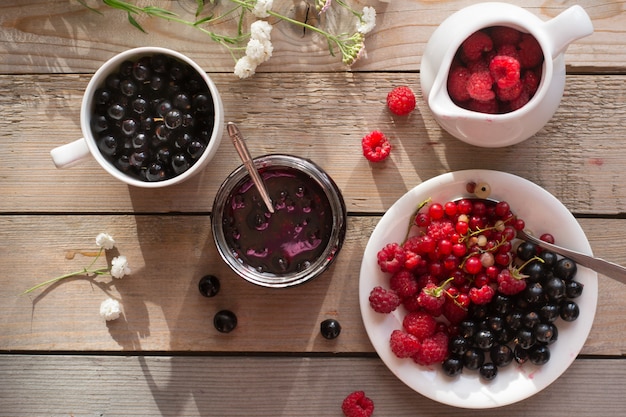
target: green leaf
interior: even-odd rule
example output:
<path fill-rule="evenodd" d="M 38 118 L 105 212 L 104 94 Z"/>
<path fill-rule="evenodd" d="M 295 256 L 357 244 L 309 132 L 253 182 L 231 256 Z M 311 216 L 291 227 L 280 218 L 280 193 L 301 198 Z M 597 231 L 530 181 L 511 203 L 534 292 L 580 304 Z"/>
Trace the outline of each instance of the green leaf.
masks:
<path fill-rule="evenodd" d="M 173 12 L 159 7 L 153 6 L 147 6 L 142 9 L 146 14 L 150 15 L 154 15 L 159 17 L 176 16 L 177 16 L 177 14 Z"/>
<path fill-rule="evenodd" d="M 203 10 L 204 6 L 204 0 L 197 0 L 197 9 L 195 15 L 197 17 L 200 15 Z M 212 0 L 211 2 L 213 2 Z"/>
<path fill-rule="evenodd" d="M 87 3 L 83 0 L 77 0 L 81 5 L 85 7 L 94 12 L 99 13 L 97 14 L 103 15 L 103 13 L 96 9 L 86 4 Z"/>
<path fill-rule="evenodd" d="M 147 33 L 143 28 L 134 18 L 130 12 L 128 12 L 128 19 L 131 24 L 132 25 L 144 33 Z"/>
<path fill-rule="evenodd" d="M 196 26 L 197 26 L 212 20 L 214 16 L 212 13 L 211 15 L 203 18 L 194 22 L 193 25 Z"/>

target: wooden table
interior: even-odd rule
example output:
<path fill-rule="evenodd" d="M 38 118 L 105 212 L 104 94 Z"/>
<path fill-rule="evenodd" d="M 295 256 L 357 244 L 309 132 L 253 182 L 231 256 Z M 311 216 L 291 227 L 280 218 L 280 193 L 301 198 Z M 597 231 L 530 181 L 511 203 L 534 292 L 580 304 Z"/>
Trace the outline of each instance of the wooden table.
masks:
<path fill-rule="evenodd" d="M 460 142 L 439 128 L 426 106 L 419 87 L 420 58 L 430 34 L 445 17 L 475 1 L 357 1 L 356 8 L 371 4 L 378 12 L 377 27 L 366 39 L 368 56 L 349 69 L 328 54 L 325 42 L 286 23 L 277 24 L 273 33 L 274 55 L 251 79 L 239 80 L 232 74 L 233 58 L 197 31 L 152 19 L 141 19 L 148 35 L 130 27 L 123 14 L 90 1 L 103 15 L 68 0 L 2 1 L 0 5 L 0 236 L 0 416 L 60 416 L 179 416 L 341 416 L 340 403 L 349 392 L 362 389 L 376 402 L 375 416 L 481 415 L 486 416 L 588 416 L 621 415 L 626 409 L 626 286 L 599 275 L 599 303 L 594 325 L 582 352 L 561 378 L 539 394 L 506 408 L 478 412 L 441 405 L 409 389 L 387 369 L 370 345 L 358 310 L 359 267 L 368 237 L 384 212 L 409 189 L 436 175 L 461 169 L 480 168 L 510 172 L 537 183 L 560 199 L 578 218 L 596 255 L 626 265 L 626 189 L 623 185 L 626 129 L 626 1 L 581 1 L 594 22 L 595 34 L 572 44 L 567 51 L 567 84 L 562 104 L 553 118 L 536 136 L 514 147 L 483 150 Z M 285 290 L 266 290 L 236 277 L 219 258 L 210 231 L 210 212 L 217 187 L 240 162 L 226 138 L 209 168 L 184 184 L 157 191 L 129 187 L 108 176 L 92 159 L 66 170 L 56 170 L 49 156 L 50 149 L 80 137 L 79 109 L 83 91 L 96 68 L 117 52 L 144 45 L 171 47 L 196 60 L 214 79 L 222 95 L 227 119 L 239 123 L 254 155 L 284 151 L 316 161 L 336 180 L 350 212 L 345 246 L 331 269 L 309 284 Z M 108 231 L 132 266 L 132 274 L 122 280 L 76 278 L 26 296 L 18 295 L 27 288 L 53 276 L 85 266 L 91 259 L 96 234 Z M 395 145 L 389 161 L 379 165 L 369 164 L 360 153 L 360 137 L 374 129 L 385 131 Z M 418 96 L 418 109 L 408 118 L 394 118 L 385 110 L 385 95 L 394 85 L 409 84 Z M 547 21 L 574 2 L 514 1 Z M 240 321 L 236 331 L 220 335 L 212 325 L 213 314 L 222 308 L 235 311 Z M 98 313 L 100 302 L 110 295 L 122 301 L 124 315 L 106 324 Z M 217 297 L 205 298 L 198 292 L 198 280 L 207 273 L 219 276 L 223 286 Z M 326 318 L 338 319 L 343 329 L 337 340 L 320 337 L 319 323 Z M 302 15 L 303 1 L 276 1 L 275 9 L 294 16 Z M 177 3 L 162 1 L 161 6 L 183 13 Z"/>

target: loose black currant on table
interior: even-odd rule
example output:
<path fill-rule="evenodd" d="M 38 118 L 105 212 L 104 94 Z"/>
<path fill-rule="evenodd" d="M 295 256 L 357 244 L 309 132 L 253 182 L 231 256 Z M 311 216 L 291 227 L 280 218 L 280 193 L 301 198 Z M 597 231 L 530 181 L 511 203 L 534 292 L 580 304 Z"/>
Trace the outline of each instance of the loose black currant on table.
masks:
<path fill-rule="evenodd" d="M 212 275 L 204 275 L 199 281 L 199 289 L 200 293 L 206 297 L 214 297 L 219 292 L 220 288 L 220 281 L 216 276 Z"/>
<path fill-rule="evenodd" d="M 222 333 L 228 333 L 235 329 L 237 325 L 237 317 L 232 311 L 228 310 L 221 310 L 215 314 L 214 319 L 214 325 L 217 330 Z"/>
<path fill-rule="evenodd" d="M 207 85 L 198 73 L 189 65 L 163 54 L 157 54 L 123 62 L 116 73 L 110 74 L 103 85 L 95 91 L 91 128 L 98 146 L 104 157 L 121 171 L 141 181 L 162 181 L 180 175 L 196 163 L 208 145 L 214 125 L 214 103 Z"/>
<path fill-rule="evenodd" d="M 327 319 L 322 321 L 320 325 L 320 331 L 322 336 L 327 339 L 333 339 L 339 336 L 341 329 L 341 325 L 337 320 L 333 319 Z"/>

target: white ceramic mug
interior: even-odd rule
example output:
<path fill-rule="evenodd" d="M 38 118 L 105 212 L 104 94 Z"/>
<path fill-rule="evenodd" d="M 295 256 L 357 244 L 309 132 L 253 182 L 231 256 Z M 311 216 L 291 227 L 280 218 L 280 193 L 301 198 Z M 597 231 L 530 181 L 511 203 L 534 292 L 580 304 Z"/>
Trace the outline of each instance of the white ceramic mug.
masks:
<path fill-rule="evenodd" d="M 113 57 L 104 63 L 94 74 L 85 90 L 81 106 L 80 119 L 83 138 L 55 148 L 50 152 L 54 163 L 57 168 L 69 167 L 83 160 L 90 155 L 112 176 L 130 185 L 146 188 L 157 188 L 180 183 L 200 172 L 214 156 L 222 139 L 224 121 L 223 106 L 219 93 L 214 83 L 202 68 L 196 63 L 181 53 L 169 49 L 157 47 L 141 47 L 125 51 Z M 157 54 L 163 54 L 174 58 L 189 65 L 197 71 L 206 84 L 213 100 L 214 110 L 214 123 L 210 138 L 205 150 L 195 163 L 182 173 L 166 180 L 150 182 L 137 179 L 121 171 L 105 158 L 100 151 L 97 144 L 91 128 L 91 120 L 94 110 L 94 95 L 97 89 L 103 85 L 108 75 L 117 72 L 121 63 L 127 60 L 136 60 L 144 56 L 151 56 Z"/>

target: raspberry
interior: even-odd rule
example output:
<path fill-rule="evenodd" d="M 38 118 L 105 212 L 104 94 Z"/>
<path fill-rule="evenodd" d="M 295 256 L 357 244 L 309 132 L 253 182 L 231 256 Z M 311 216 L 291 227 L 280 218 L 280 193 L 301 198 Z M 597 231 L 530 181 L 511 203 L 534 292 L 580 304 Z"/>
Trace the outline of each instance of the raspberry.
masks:
<path fill-rule="evenodd" d="M 543 60 L 543 53 L 541 48 L 538 42 L 532 35 L 524 33 L 520 36 L 522 37 L 518 45 L 519 49 L 520 65 L 521 63 L 522 68 L 532 68 L 538 66 Z"/>
<path fill-rule="evenodd" d="M 366 397 L 364 391 L 355 391 L 350 394 L 343 400 L 342 407 L 343 414 L 347 417 L 370 417 L 373 413 L 374 407 L 374 403 L 370 398 Z"/>
<path fill-rule="evenodd" d="M 399 86 L 390 91 L 387 96 L 387 106 L 392 113 L 402 116 L 411 113 L 415 109 L 416 101 L 413 91 L 408 86 Z"/>
<path fill-rule="evenodd" d="M 497 55 L 509 56 L 514 58 L 519 61 L 519 54 L 516 46 L 511 44 L 507 44 L 503 45 L 498 48 Z"/>
<path fill-rule="evenodd" d="M 511 101 L 517 99 L 521 94 L 524 87 L 523 82 L 519 81 L 510 87 L 504 88 L 497 86 L 496 89 L 496 94 L 497 98 L 501 101 Z"/>
<path fill-rule="evenodd" d="M 400 305 L 401 301 L 400 297 L 394 291 L 385 289 L 383 287 L 377 286 L 370 291 L 369 299 L 370 305 L 373 310 L 379 313 L 390 313 L 396 309 Z"/>
<path fill-rule="evenodd" d="M 400 330 L 394 330 L 391 335 L 390 340 L 390 347 L 393 353 L 399 358 L 409 358 L 415 355 L 421 348 L 421 342 L 417 337 L 413 335 Z"/>
<path fill-rule="evenodd" d="M 487 102 L 483 102 L 475 100 L 468 101 L 467 109 L 477 112 L 489 114 L 494 114 L 498 113 L 499 107 L 497 102 L 494 97 L 494 99 Z"/>
<path fill-rule="evenodd" d="M 424 311 L 414 311 L 406 315 L 403 320 L 403 326 L 406 332 L 418 338 L 420 341 L 432 336 L 435 332 L 437 328 L 437 322 L 433 316 Z"/>
<path fill-rule="evenodd" d="M 427 235 L 431 237 L 436 241 L 443 239 L 449 239 L 454 232 L 455 234 L 455 229 L 454 225 L 451 220 L 446 219 L 440 220 L 432 221 L 427 230 Z"/>
<path fill-rule="evenodd" d="M 486 33 L 481 31 L 477 31 L 471 35 L 463 42 L 461 46 L 463 55 L 467 60 L 472 61 L 479 60 L 482 56 L 483 52 L 487 52 L 492 50 L 493 46 L 492 40 Z"/>
<path fill-rule="evenodd" d="M 508 268 L 504 268 L 498 275 L 497 279 L 498 285 L 497 290 L 501 293 L 507 295 L 513 295 L 518 293 L 522 291 L 526 288 L 526 281 L 523 279 L 515 277 Z"/>
<path fill-rule="evenodd" d="M 522 76 L 522 82 L 525 88 L 529 95 L 529 96 L 533 96 L 537 90 L 542 77 L 536 72 L 532 70 L 525 70 Z"/>
<path fill-rule="evenodd" d="M 490 33 L 493 43 L 497 47 L 507 44 L 513 45 L 518 43 L 521 36 L 521 32 L 513 28 L 504 26 L 495 26 L 490 29 Z"/>
<path fill-rule="evenodd" d="M 469 79 L 471 74 L 469 70 L 465 67 L 461 66 L 457 66 L 450 72 L 447 83 L 448 92 L 453 101 L 461 102 L 466 101 L 470 99 L 469 93 L 467 91 L 467 83 Z"/>
<path fill-rule="evenodd" d="M 413 356 L 413 360 L 418 364 L 426 366 L 443 362 L 446 358 L 448 354 L 448 337 L 444 332 L 439 332 L 431 337 L 424 340 L 420 349 L 417 354 Z"/>
<path fill-rule="evenodd" d="M 370 162 L 379 162 L 385 159 L 389 156 L 391 150 L 391 146 L 385 135 L 379 131 L 374 131 L 362 137 L 362 148 L 363 154 Z"/>
<path fill-rule="evenodd" d="M 440 315 L 443 304 L 445 301 L 441 287 L 440 287 L 435 284 L 427 284 L 421 291 L 418 296 L 418 302 L 420 306 L 429 313 L 435 316 Z"/>
<path fill-rule="evenodd" d="M 489 67 L 490 73 L 497 86 L 503 89 L 512 87 L 520 81 L 520 64 L 518 60 L 512 57 L 503 55 L 497 55 L 491 61 Z"/>
<path fill-rule="evenodd" d="M 377 253 L 377 261 L 381 271 L 385 272 L 394 273 L 400 271 L 403 267 L 405 260 L 406 255 L 404 249 L 399 244 L 395 243 L 389 243 Z"/>
<path fill-rule="evenodd" d="M 515 99 L 509 102 L 510 110 L 511 111 L 517 110 L 518 109 L 524 106 L 530 99 L 528 92 L 524 89 L 523 88 L 519 96 Z"/>
<path fill-rule="evenodd" d="M 482 102 L 489 102 L 495 98 L 495 93 L 492 89 L 493 79 L 490 73 L 486 71 L 474 72 L 470 77 L 467 84 L 468 92 L 472 99 Z"/>
<path fill-rule="evenodd" d="M 492 299 L 495 294 L 495 290 L 491 286 L 487 285 L 484 285 L 479 288 L 474 287 L 470 289 L 469 296 L 473 303 L 479 305 L 483 305 L 489 303 Z"/>
<path fill-rule="evenodd" d="M 451 297 L 447 297 L 443 306 L 442 313 L 447 320 L 452 324 L 458 324 L 468 316 L 468 312 L 467 307 L 464 307 L 460 301 Z M 463 294 L 465 297 L 467 296 Z"/>
<path fill-rule="evenodd" d="M 417 282 L 415 278 L 411 272 L 407 270 L 400 270 L 393 275 L 390 279 L 390 284 L 391 290 L 395 291 L 400 298 L 404 298 L 412 296 L 416 294 L 419 290 Z"/>

